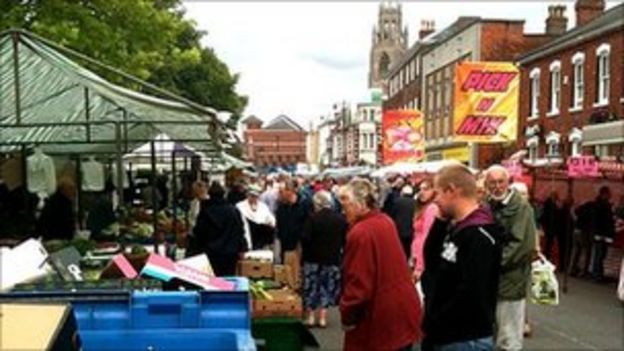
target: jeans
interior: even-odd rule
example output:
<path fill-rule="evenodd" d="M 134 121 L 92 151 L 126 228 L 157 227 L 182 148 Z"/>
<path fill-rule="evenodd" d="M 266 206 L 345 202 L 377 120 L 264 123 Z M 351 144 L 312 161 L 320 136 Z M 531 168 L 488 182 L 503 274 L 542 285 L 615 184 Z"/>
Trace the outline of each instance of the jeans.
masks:
<path fill-rule="evenodd" d="M 494 349 L 494 343 L 492 337 L 487 337 L 478 339 L 447 344 L 441 345 L 435 345 L 433 348 L 434 351 L 489 351 Z"/>
<path fill-rule="evenodd" d="M 593 252 L 592 271 L 592 275 L 594 279 L 602 279 L 604 276 L 604 261 L 607 255 L 608 245 L 605 241 L 600 241 L 594 242 Z"/>

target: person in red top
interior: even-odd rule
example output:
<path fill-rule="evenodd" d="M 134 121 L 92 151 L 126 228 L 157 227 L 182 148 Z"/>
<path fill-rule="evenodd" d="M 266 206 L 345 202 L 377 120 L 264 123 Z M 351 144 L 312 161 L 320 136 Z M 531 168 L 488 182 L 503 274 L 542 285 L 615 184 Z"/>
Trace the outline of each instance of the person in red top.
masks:
<path fill-rule="evenodd" d="M 422 309 L 399 239 L 396 227 L 391 218 L 379 211 L 376 207 L 377 202 L 374 185 L 366 179 L 355 179 L 340 189 L 339 196 L 345 215 L 351 227 L 347 235 L 343 264 L 343 291 L 340 301 L 341 322 L 345 331 L 344 350 L 410 350 L 413 344 L 421 339 L 421 329 Z"/>

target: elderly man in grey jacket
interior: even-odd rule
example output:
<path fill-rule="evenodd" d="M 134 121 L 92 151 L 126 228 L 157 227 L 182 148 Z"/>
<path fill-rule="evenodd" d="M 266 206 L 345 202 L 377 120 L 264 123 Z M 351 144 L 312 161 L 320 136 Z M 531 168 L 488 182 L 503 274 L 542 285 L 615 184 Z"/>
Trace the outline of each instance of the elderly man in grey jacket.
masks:
<path fill-rule="evenodd" d="M 486 173 L 486 184 L 489 194 L 489 203 L 496 219 L 505 229 L 507 243 L 504 245 L 501 266 L 496 317 L 497 330 L 496 339 L 497 349 L 504 350 L 521 350 L 523 346 L 523 337 L 525 314 L 526 297 L 530 280 L 531 263 L 536 241 L 536 229 L 532 207 L 518 192 L 510 188 L 511 178 L 507 170 L 498 164 L 489 168 Z"/>

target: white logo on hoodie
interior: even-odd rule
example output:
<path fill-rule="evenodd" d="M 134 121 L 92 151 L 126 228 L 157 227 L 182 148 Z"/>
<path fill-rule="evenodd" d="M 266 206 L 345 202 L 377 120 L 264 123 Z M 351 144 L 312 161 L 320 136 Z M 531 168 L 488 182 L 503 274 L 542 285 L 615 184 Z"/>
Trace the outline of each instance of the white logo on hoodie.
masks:
<path fill-rule="evenodd" d="M 456 257 L 458 248 L 457 247 L 454 243 L 450 242 L 445 242 L 443 246 L 444 246 L 444 249 L 441 255 L 442 258 L 450 262 L 455 263 L 456 263 Z"/>

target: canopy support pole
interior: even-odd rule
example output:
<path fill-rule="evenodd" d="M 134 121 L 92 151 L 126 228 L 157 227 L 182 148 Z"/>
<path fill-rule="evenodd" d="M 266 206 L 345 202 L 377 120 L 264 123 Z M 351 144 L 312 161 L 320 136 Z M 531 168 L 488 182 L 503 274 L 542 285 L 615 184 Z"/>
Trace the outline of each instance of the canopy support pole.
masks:
<path fill-rule="evenodd" d="M 86 137 L 87 143 L 91 143 L 91 135 L 90 114 L 90 103 L 89 92 L 88 88 L 85 88 L 84 91 L 85 110 L 86 130 Z"/>
<path fill-rule="evenodd" d="M 76 189 L 77 197 L 78 219 L 78 223 L 80 230 L 85 229 L 83 224 L 84 222 L 85 216 L 83 204 L 83 199 L 82 184 L 83 182 L 81 169 L 82 167 L 82 161 L 79 154 L 76 158 L 75 169 L 75 173 L 77 186 Z"/>
<path fill-rule="evenodd" d="M 121 126 L 117 121 L 115 124 L 116 152 L 116 173 L 117 185 L 116 192 L 117 190 L 118 200 L 119 206 L 123 206 L 124 202 L 123 195 L 123 171 L 124 173 L 122 158 L 121 135 Z"/>
<path fill-rule="evenodd" d="M 151 187 L 150 192 L 151 190 L 152 221 L 154 232 L 155 237 L 157 238 L 157 212 L 158 206 L 156 194 L 157 190 L 156 185 L 156 161 L 155 146 L 155 142 L 150 140 L 151 158 L 151 176 L 150 174 Z M 155 240 L 156 249 L 160 243 L 159 240 Z M 155 252 L 158 253 L 158 251 Z"/>
<path fill-rule="evenodd" d="M 128 113 L 126 109 L 123 109 L 123 119 L 124 125 L 123 123 L 124 129 L 123 127 L 124 141 L 124 152 L 127 153 L 129 152 L 128 139 L 128 125 L 127 127 L 128 121 Z"/>
<path fill-rule="evenodd" d="M 19 63 L 19 52 L 18 54 L 19 46 L 19 33 L 17 32 L 12 33 L 13 55 L 14 82 L 15 94 L 15 107 L 16 123 L 17 125 L 21 124 L 21 89 L 19 73 L 20 68 Z"/>
<path fill-rule="evenodd" d="M 177 212 L 177 183 L 176 172 L 177 174 L 176 167 L 176 153 L 175 148 L 172 152 L 172 162 L 171 166 L 172 174 L 171 195 L 172 203 L 171 203 L 173 215 L 173 230 L 176 237 L 177 244 L 181 244 L 181 241 L 177 240 L 178 235 L 177 232 L 178 225 Z"/>
<path fill-rule="evenodd" d="M 29 196 L 28 187 L 27 166 L 27 156 L 26 145 L 21 145 L 21 164 L 22 176 L 23 198 L 23 209 L 25 212 L 25 218 L 35 218 L 30 216 L 31 214 L 30 200 Z"/>

